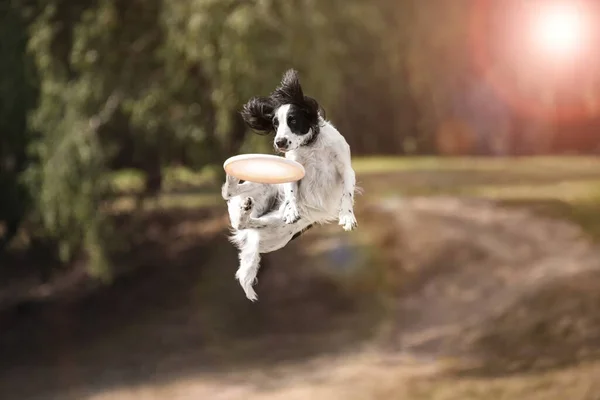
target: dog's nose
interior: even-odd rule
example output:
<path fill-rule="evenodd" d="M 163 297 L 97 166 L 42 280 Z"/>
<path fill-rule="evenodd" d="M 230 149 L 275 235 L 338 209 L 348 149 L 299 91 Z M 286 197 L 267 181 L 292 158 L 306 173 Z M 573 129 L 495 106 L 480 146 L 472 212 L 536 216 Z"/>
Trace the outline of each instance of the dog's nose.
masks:
<path fill-rule="evenodd" d="M 284 138 L 280 138 L 275 141 L 275 144 L 278 149 L 283 149 L 287 148 L 288 144 L 288 140 Z"/>

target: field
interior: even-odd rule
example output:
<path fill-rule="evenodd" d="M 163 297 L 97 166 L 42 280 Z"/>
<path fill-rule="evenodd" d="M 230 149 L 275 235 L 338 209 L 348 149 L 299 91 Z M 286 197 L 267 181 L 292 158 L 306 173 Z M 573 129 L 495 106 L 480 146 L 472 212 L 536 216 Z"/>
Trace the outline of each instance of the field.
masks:
<path fill-rule="evenodd" d="M 0 325 L 12 327 L 0 332 L 0 398 L 13 399 L 332 399 L 481 400 L 502 399 L 589 400 L 600 398 L 600 320 L 597 316 L 600 294 L 600 159 L 573 157 L 495 159 L 381 158 L 356 159 L 354 163 L 364 194 L 357 198 L 358 231 L 349 234 L 334 225 L 314 229 L 282 250 L 266 256 L 258 287 L 259 303 L 249 304 L 233 279 L 237 256 L 225 238 L 227 220 L 211 171 L 195 174 L 181 170 L 170 170 L 166 192 L 146 206 L 144 217 L 131 221 L 125 216 L 117 217 L 134 245 L 119 261 L 121 276 L 109 287 L 91 286 L 77 273 L 57 278 L 55 291 L 24 284 L 17 297 L 27 300 L 0 313 Z M 111 206 L 116 214 L 131 208 L 139 177 L 126 172 L 113 179 L 122 194 Z"/>

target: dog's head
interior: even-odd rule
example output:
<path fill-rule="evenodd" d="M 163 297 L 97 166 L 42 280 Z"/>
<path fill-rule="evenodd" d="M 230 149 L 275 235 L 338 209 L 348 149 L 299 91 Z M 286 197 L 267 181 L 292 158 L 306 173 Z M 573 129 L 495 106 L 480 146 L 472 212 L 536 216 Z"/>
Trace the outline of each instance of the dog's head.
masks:
<path fill-rule="evenodd" d="M 304 94 L 300 84 L 297 71 L 290 69 L 284 75 L 280 84 L 269 97 L 254 97 L 245 104 L 242 110 L 241 115 L 250 128 L 260 134 L 268 134 L 275 132 L 274 146 L 277 151 L 284 152 L 291 151 L 303 146 L 308 146 L 315 141 L 319 132 L 319 114 L 323 112 L 316 100 Z"/>

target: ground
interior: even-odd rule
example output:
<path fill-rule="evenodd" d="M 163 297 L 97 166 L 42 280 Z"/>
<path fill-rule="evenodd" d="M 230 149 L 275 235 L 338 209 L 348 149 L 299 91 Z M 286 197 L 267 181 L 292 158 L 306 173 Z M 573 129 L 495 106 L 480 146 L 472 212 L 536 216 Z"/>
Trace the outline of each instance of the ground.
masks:
<path fill-rule="evenodd" d="M 49 296 L 38 287 L 21 293 L 34 299 L 15 308 L 2 299 L 19 297 L 1 292 L 0 339 L 0 398 L 5 399 L 332 399 L 482 400 L 495 399 L 597 399 L 600 395 L 599 373 L 600 321 L 596 316 L 600 300 L 600 249 L 596 243 L 600 224 L 600 161 L 584 158 L 494 159 L 380 159 L 356 159 L 359 183 L 366 192 L 357 202 L 358 230 L 348 234 L 335 225 L 314 229 L 285 248 L 266 257 L 258 286 L 259 303 L 248 303 L 233 278 L 237 256 L 225 238 L 226 218 L 215 192 L 174 188 L 139 221 L 120 221 L 136 244 L 121 262 L 131 268 L 110 287 L 74 290 L 69 284 Z"/>

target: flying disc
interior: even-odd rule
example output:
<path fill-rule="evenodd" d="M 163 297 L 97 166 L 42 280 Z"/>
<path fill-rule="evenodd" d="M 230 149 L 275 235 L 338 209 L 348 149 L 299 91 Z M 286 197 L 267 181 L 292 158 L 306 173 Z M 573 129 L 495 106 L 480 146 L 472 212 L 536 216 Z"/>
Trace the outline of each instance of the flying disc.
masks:
<path fill-rule="evenodd" d="M 299 163 L 293 160 L 278 156 L 266 154 L 242 154 L 230 158 L 226 160 L 223 166 L 227 174 L 242 180 L 252 182 L 274 184 L 298 181 L 304 177 L 305 173 L 304 167 Z"/>

